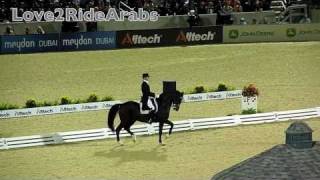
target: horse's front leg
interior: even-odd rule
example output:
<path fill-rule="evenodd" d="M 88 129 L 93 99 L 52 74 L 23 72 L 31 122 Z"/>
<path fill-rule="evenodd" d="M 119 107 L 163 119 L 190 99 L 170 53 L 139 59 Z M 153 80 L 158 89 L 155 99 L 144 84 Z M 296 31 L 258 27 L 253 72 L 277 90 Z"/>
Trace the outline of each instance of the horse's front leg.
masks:
<path fill-rule="evenodd" d="M 159 144 L 164 145 L 162 142 L 162 132 L 164 123 L 163 122 L 159 122 Z"/>
<path fill-rule="evenodd" d="M 170 125 L 169 134 L 167 135 L 171 135 L 173 128 L 174 124 L 169 120 L 168 119 L 163 123 Z"/>

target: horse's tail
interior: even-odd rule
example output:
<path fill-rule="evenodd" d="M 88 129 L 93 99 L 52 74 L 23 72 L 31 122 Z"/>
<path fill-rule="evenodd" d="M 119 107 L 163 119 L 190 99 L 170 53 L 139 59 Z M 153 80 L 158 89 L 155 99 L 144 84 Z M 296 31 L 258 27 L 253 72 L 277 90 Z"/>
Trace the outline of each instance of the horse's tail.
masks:
<path fill-rule="evenodd" d="M 108 127 L 113 131 L 115 131 L 114 126 L 114 120 L 116 115 L 119 110 L 120 106 L 120 104 L 116 104 L 114 105 L 113 105 L 109 111 L 108 118 Z"/>

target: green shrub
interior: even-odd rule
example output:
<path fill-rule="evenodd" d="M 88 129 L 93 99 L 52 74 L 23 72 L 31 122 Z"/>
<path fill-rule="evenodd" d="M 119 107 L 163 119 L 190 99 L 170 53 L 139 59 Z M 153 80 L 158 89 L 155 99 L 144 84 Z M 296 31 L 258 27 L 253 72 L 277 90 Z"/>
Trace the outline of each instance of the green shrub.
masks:
<path fill-rule="evenodd" d="M 207 92 L 205 88 L 202 86 L 196 86 L 192 92 L 192 94 L 199 93 L 203 93 Z"/>
<path fill-rule="evenodd" d="M 66 97 L 62 97 L 60 101 L 60 105 L 72 104 L 72 100 L 70 98 Z"/>
<path fill-rule="evenodd" d="M 98 100 L 98 96 L 95 94 L 91 94 L 86 101 L 87 102 L 97 102 Z"/>
<path fill-rule="evenodd" d="M 59 105 L 59 101 L 57 100 L 56 100 L 51 104 L 54 106 L 55 106 Z"/>
<path fill-rule="evenodd" d="M 216 91 L 219 92 L 223 91 L 227 91 L 228 89 L 226 85 L 222 83 L 221 82 L 218 86 Z"/>
<path fill-rule="evenodd" d="M 227 86 L 227 90 L 229 91 L 233 91 L 237 89 L 236 88 L 232 86 Z"/>
<path fill-rule="evenodd" d="M 106 96 L 102 98 L 101 101 L 113 101 L 115 99 L 111 96 Z"/>
<path fill-rule="evenodd" d="M 18 105 L 8 104 L 8 109 L 19 109 L 19 106 Z"/>
<path fill-rule="evenodd" d="M 42 104 L 42 106 L 46 107 L 47 106 L 53 106 L 54 103 L 46 101 L 45 100 Z"/>
<path fill-rule="evenodd" d="M 251 108 L 252 109 L 244 110 L 243 110 L 241 114 L 255 114 L 258 112 L 256 110 Z"/>
<path fill-rule="evenodd" d="M 8 104 L 2 103 L 0 105 L 0 110 L 7 110 L 8 108 Z"/>
<path fill-rule="evenodd" d="M 44 103 L 42 102 L 36 102 L 36 107 L 43 107 L 44 105 Z"/>
<path fill-rule="evenodd" d="M 0 106 L 0 110 L 5 110 L 14 109 L 18 109 L 20 108 L 16 105 L 9 104 L 5 103 L 1 103 Z"/>
<path fill-rule="evenodd" d="M 229 113 L 231 114 L 227 114 L 227 116 L 233 116 L 237 114 L 235 113 Z"/>
<path fill-rule="evenodd" d="M 79 99 L 77 99 L 72 102 L 75 104 L 79 104 L 87 102 L 86 101 Z"/>
<path fill-rule="evenodd" d="M 27 108 L 32 108 L 37 107 L 37 104 L 35 100 L 34 99 L 30 99 L 26 101 L 25 106 Z"/>

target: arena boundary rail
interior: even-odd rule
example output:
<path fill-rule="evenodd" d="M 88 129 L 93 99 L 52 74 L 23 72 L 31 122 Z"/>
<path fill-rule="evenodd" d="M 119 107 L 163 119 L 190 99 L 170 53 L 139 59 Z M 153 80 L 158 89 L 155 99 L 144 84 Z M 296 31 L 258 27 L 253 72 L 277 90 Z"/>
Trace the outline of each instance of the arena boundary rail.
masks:
<path fill-rule="evenodd" d="M 174 127 L 173 132 L 186 131 L 190 131 L 202 129 L 216 128 L 252 124 L 259 124 L 264 123 L 277 122 L 300 119 L 307 119 L 316 117 L 320 117 L 320 107 L 313 108 L 275 112 L 255 114 L 249 115 L 240 115 L 221 117 L 212 118 L 194 119 L 183 120 L 174 122 L 175 126 Z M 20 148 L 46 145 L 63 144 L 68 143 L 102 139 L 115 138 L 115 133 L 106 128 L 99 129 L 95 129 L 78 131 L 63 132 L 59 132 L 43 135 L 26 136 L 20 137 L 4 138 L 0 139 L 0 150 L 4 150 Z M 158 123 L 151 124 L 147 124 L 135 125 L 130 129 L 137 135 L 152 135 L 158 133 Z M 129 136 L 129 134 L 122 130 L 120 135 L 123 137 Z M 170 126 L 164 126 L 164 132 L 168 132 Z"/>

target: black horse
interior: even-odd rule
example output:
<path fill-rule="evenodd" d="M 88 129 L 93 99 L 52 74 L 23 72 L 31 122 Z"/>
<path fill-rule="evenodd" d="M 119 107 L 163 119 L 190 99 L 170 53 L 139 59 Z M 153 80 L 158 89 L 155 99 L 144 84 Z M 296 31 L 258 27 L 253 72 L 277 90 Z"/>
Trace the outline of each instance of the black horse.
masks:
<path fill-rule="evenodd" d="M 122 104 L 116 104 L 112 106 L 109 112 L 108 117 L 108 126 L 113 132 L 116 131 L 117 139 L 117 142 L 121 143 L 120 140 L 119 133 L 123 127 L 135 140 L 135 136 L 130 130 L 130 128 L 134 123 L 136 121 L 146 122 L 150 115 L 141 115 L 140 110 L 139 103 L 133 101 L 129 101 Z M 173 106 L 174 110 L 178 111 L 183 98 L 183 93 L 179 92 L 180 91 L 176 91 L 171 93 L 162 93 L 156 100 L 158 104 L 158 111 L 152 118 L 152 122 L 159 122 L 159 143 L 162 144 L 162 131 L 164 123 L 165 123 L 171 126 L 169 131 L 169 135 L 171 134 L 173 127 L 173 123 L 168 120 L 171 106 Z M 119 111 L 120 123 L 116 129 L 114 127 L 114 120 L 117 113 Z"/>

